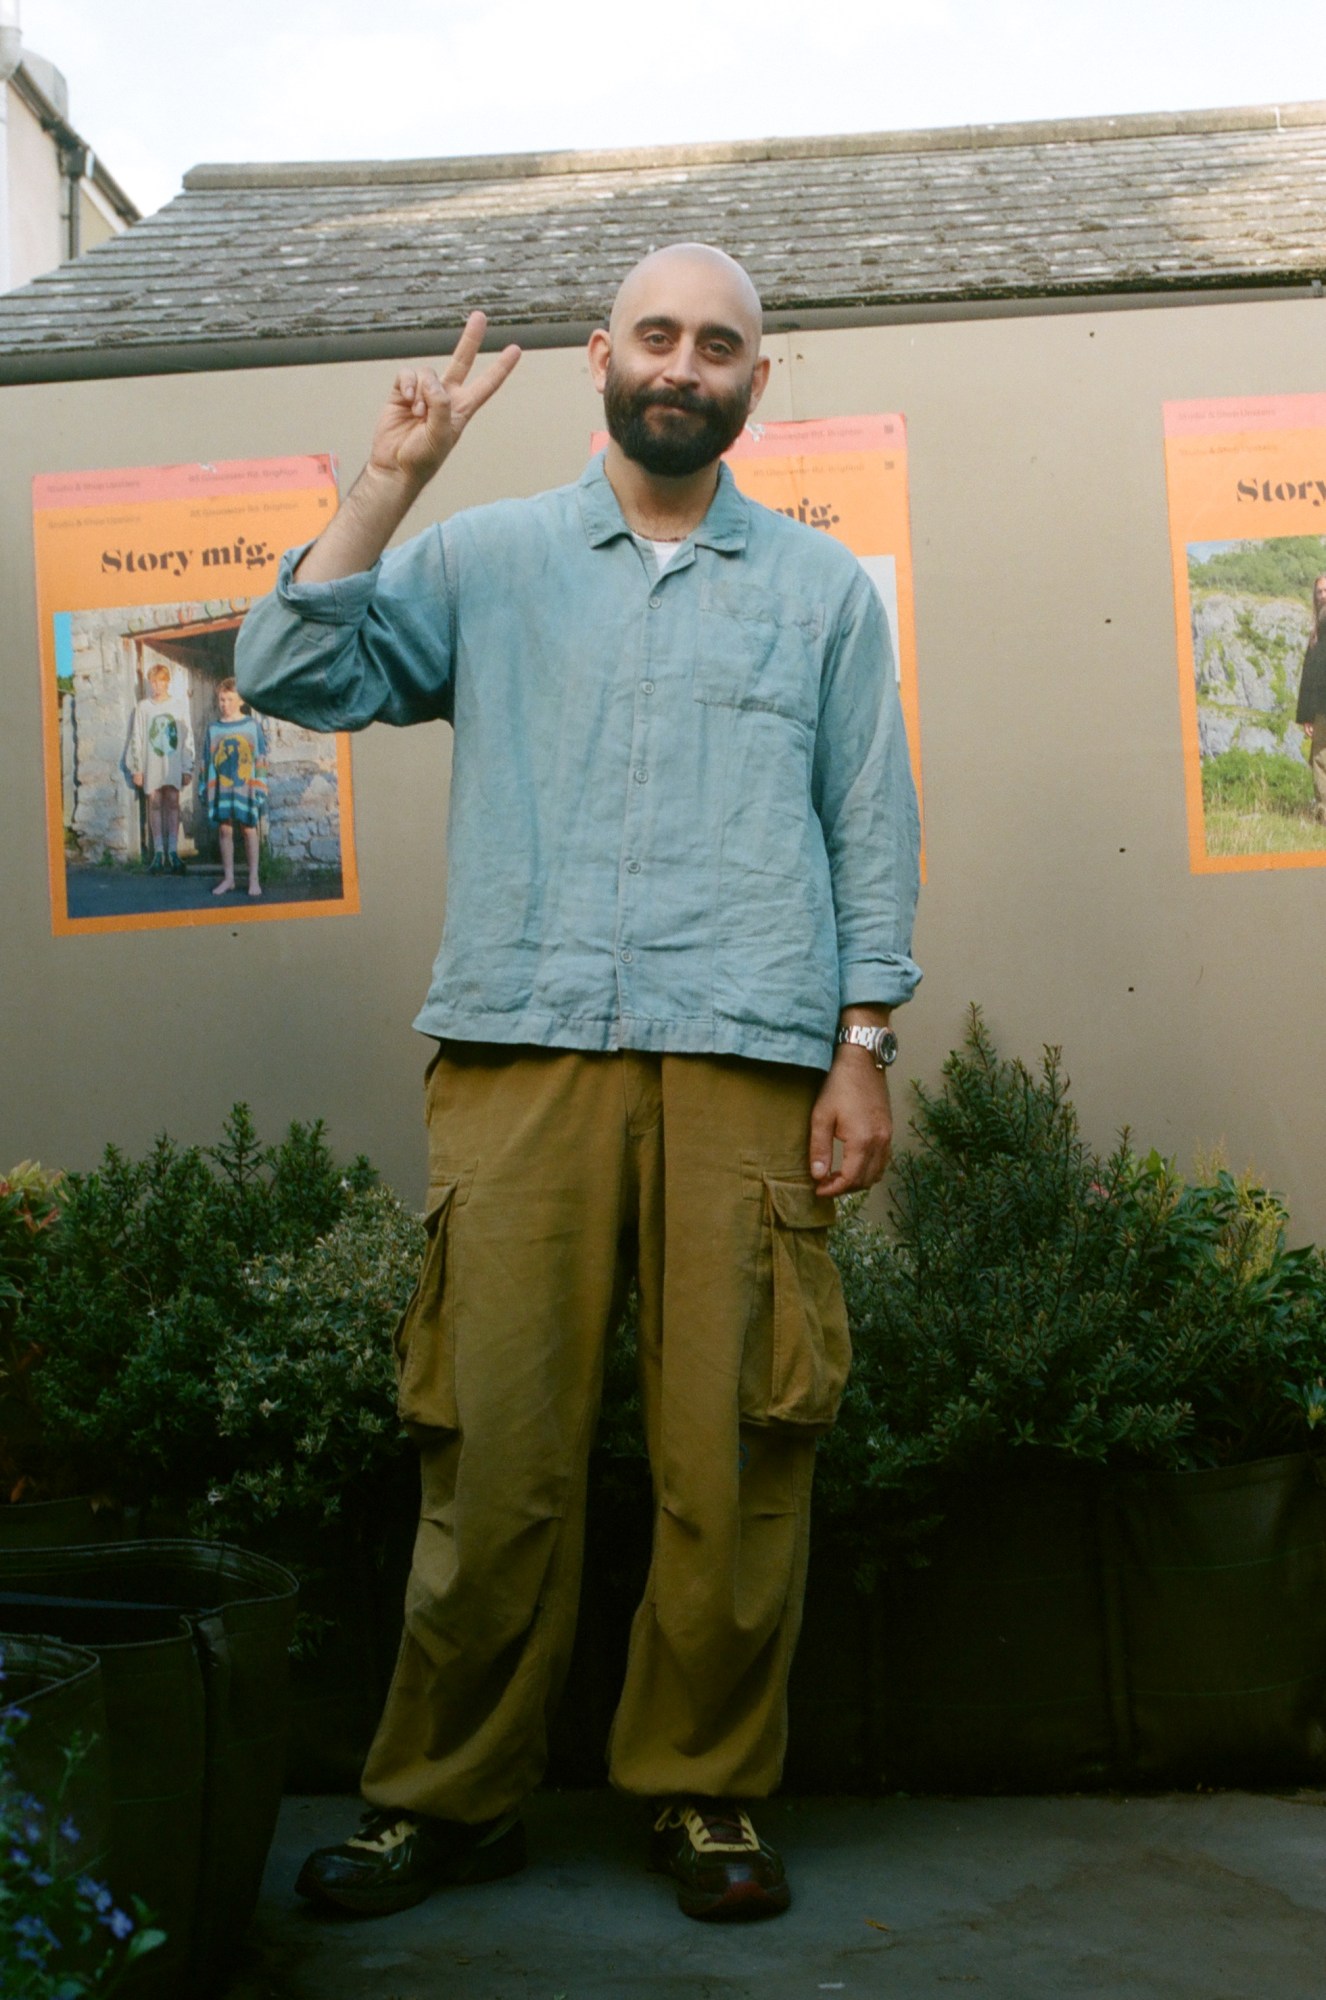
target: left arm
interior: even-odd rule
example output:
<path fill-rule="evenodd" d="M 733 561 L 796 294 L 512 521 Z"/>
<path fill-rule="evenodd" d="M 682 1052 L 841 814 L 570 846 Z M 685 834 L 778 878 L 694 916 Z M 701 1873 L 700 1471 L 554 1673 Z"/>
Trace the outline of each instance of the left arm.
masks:
<path fill-rule="evenodd" d="M 893 1008 L 908 1000 L 921 976 L 909 953 L 919 878 L 919 821 L 886 618 L 874 588 L 862 572 L 847 595 L 825 667 L 813 781 L 814 805 L 824 833 L 832 882 L 839 955 L 840 1025 L 888 1026 Z M 867 1049 L 848 1045 L 838 1048 L 814 1107 L 809 1138 L 809 1165 L 819 1195 L 834 1196 L 873 1186 L 886 1169 L 892 1142 L 892 1115 L 886 1076 Z M 833 1169 L 834 1140 L 842 1143 L 842 1164 Z"/>

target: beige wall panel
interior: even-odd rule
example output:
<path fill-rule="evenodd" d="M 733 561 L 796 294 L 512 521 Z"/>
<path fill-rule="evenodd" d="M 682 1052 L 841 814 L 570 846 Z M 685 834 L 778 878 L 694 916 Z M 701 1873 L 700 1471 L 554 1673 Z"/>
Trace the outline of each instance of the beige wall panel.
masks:
<path fill-rule="evenodd" d="M 1077 1102 L 1092 1140 L 1107 1146 L 1120 1126 L 1189 1164 L 1195 1147 L 1223 1141 L 1235 1166 L 1250 1163 L 1290 1196 L 1297 1235 L 1326 1237 L 1326 1128 L 1304 1084 L 1321 1046 L 1313 998 L 1322 988 L 1326 877 L 1319 869 L 1193 877 L 1188 870 L 1160 406 L 1165 399 L 1321 390 L 1326 307 L 1314 301 L 1068 315 L 799 336 L 794 345 L 792 396 L 798 417 L 895 408 L 908 416 L 929 879 L 916 937 L 927 980 L 900 1026 L 905 1070 L 929 1077 L 962 1031 L 964 1002 L 980 1000 L 1001 1048 L 1034 1061 L 1045 1042 L 1062 1043 Z"/>
<path fill-rule="evenodd" d="M 970 999 L 980 999 L 1002 1047 L 1034 1060 L 1043 1041 L 1061 1042 L 1089 1133 L 1103 1144 L 1127 1121 L 1141 1144 L 1181 1154 L 1218 1139 L 1291 1195 L 1298 1235 L 1326 1235 L 1326 1139 L 1299 1080 L 1311 1059 L 1326 876 L 1315 870 L 1192 878 L 1187 868 L 1160 416 L 1165 398 L 1320 389 L 1324 306 L 1292 302 L 967 322 L 778 337 L 765 417 L 901 410 L 908 415 L 929 872 L 916 945 L 927 980 L 901 1022 L 903 1072 L 934 1077 Z M 292 1117 L 327 1116 L 338 1148 L 367 1150 L 407 1195 L 421 1192 L 418 1079 L 426 1047 L 407 1027 L 423 993 L 441 921 L 447 734 L 443 728 L 370 732 L 355 743 L 356 815 L 365 911 L 359 917 L 58 940 L 50 938 L 44 866 L 28 478 L 39 470 L 332 450 L 354 476 L 390 366 L 350 365 L 0 391 L 5 480 L 0 558 L 0 850 L 5 854 L 7 1022 L 0 1155 L 86 1165 L 109 1137 L 136 1148 L 163 1127 L 187 1139 L 210 1139 L 231 1100 L 248 1097 L 268 1134 Z M 422 504 L 418 518 L 575 477 L 599 412 L 580 353 L 530 353 Z"/>
<path fill-rule="evenodd" d="M 362 915 L 52 939 L 44 855 L 30 476 L 39 471 L 326 451 L 340 454 L 343 488 L 360 466 L 392 363 L 0 389 L 0 449 L 6 473 L 0 499 L 0 849 L 4 859 L 4 1051 L 0 1073 L 0 1169 L 23 1155 L 74 1167 L 89 1165 L 109 1138 L 138 1149 L 164 1128 L 184 1140 L 211 1141 L 230 1103 L 247 1098 L 268 1136 L 293 1118 L 327 1117 L 338 1152 L 366 1151 L 404 1194 L 422 1200 L 423 1158 L 418 1083 L 430 1045 L 411 1030 L 440 936 L 449 733 L 444 726 L 371 730 L 354 741 L 354 784 Z M 418 509 L 418 526 L 447 510 L 576 478 L 599 410 L 580 354 L 530 353 Z"/>

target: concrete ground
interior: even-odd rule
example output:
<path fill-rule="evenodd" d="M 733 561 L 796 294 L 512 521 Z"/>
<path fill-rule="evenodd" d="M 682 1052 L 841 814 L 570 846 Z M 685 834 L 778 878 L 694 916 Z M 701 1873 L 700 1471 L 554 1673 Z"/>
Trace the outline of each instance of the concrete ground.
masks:
<path fill-rule="evenodd" d="M 303 1853 L 352 1830 L 356 1806 L 344 1798 L 291 1798 L 285 1802 L 253 1933 L 226 2000 L 796 2000 L 841 1993 L 843 2000 L 927 2000 L 964 1989 L 1005 2000 L 1083 1996 L 1136 2000 L 1320 2000 L 1326 1974 L 1326 1795 L 1207 1794 L 1142 1797 L 779 1799 L 762 1810 L 756 1824 L 785 1855 L 796 1898 L 788 1915 L 758 1925 L 720 1928 L 684 1919 L 668 1882 L 642 1871 L 645 1824 L 635 1803 L 605 1792 L 542 1792 L 526 1812 L 532 1862 L 524 1875 L 472 1889 L 449 1889 L 395 1918 L 368 1921 L 312 1914 L 290 1889 Z"/>

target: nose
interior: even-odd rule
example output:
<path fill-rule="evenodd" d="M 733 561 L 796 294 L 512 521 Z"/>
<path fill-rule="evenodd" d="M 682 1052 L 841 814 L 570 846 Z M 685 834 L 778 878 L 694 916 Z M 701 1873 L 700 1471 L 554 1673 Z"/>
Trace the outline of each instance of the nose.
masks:
<path fill-rule="evenodd" d="M 695 384 L 698 380 L 696 343 L 688 336 L 683 335 L 677 342 L 669 357 L 665 373 L 666 379 L 681 386 Z"/>

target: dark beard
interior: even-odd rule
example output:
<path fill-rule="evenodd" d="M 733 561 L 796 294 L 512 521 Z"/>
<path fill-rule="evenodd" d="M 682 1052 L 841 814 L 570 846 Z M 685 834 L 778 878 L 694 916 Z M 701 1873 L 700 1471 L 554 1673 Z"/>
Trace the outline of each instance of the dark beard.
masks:
<path fill-rule="evenodd" d="M 604 391 L 605 419 L 609 433 L 624 454 L 648 472 L 661 477 L 686 477 L 712 463 L 732 444 L 744 426 L 751 402 L 750 381 L 727 397 L 703 397 L 689 392 L 631 388 L 609 365 Z M 652 430 L 645 417 L 650 407 L 656 406 L 686 411 L 699 420 Z"/>

